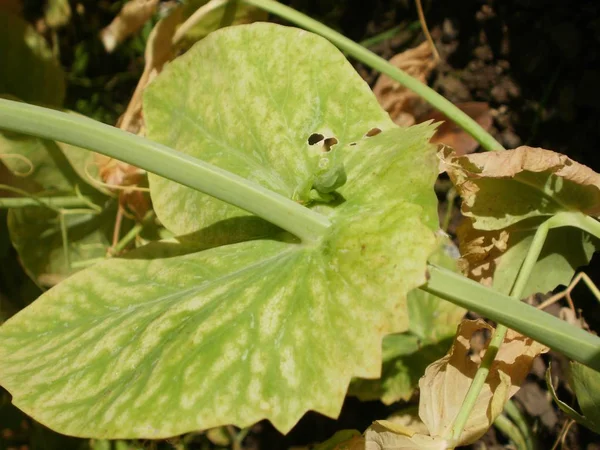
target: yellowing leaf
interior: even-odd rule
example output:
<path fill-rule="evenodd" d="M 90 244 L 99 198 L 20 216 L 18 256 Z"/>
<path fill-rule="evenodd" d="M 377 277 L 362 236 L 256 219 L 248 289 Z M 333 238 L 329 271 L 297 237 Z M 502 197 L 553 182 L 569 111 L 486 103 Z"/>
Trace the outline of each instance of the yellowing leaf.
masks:
<path fill-rule="evenodd" d="M 382 107 L 387 111 L 394 122 L 401 126 L 409 126 L 415 124 L 415 109 L 424 103 L 422 98 L 386 75 L 381 75 L 374 86 L 373 91 Z M 390 63 L 422 82 L 426 84 L 426 79 L 436 65 L 430 45 L 425 41 L 418 46 L 396 55 L 390 59 Z"/>
<path fill-rule="evenodd" d="M 115 19 L 106 27 L 101 31 L 100 36 L 106 50 L 110 53 L 122 42 L 127 38 L 139 31 L 144 24 L 149 20 L 156 11 L 159 0 L 129 0 L 123 7 Z"/>
<path fill-rule="evenodd" d="M 471 341 L 475 334 L 483 330 L 490 332 L 494 329 L 482 320 L 464 320 L 461 324 L 450 352 L 444 357 L 429 366 L 419 384 L 421 392 L 419 415 L 427 427 L 431 436 L 439 437 L 448 435 L 455 418 L 459 411 L 479 365 L 477 355 L 471 355 L 472 347 Z M 482 436 L 502 411 L 507 400 L 517 392 L 520 385 L 529 371 L 534 358 L 548 349 L 531 339 L 509 330 L 493 364 L 485 384 L 460 438 L 460 444 L 465 445 L 474 442 Z"/>

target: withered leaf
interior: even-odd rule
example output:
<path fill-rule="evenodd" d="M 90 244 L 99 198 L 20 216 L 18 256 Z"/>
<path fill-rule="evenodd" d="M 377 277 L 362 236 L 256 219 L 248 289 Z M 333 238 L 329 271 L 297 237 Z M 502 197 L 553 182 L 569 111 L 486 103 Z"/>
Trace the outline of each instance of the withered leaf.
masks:
<path fill-rule="evenodd" d="M 459 327 L 457 335 L 451 349 L 447 355 L 429 366 L 419 384 L 421 391 L 419 415 L 433 437 L 439 437 L 448 435 L 474 377 L 479 365 L 479 353 L 472 354 L 472 340 L 475 334 L 482 331 L 492 332 L 493 328 L 482 320 L 464 320 Z M 548 349 L 529 338 L 509 330 L 492 366 L 485 384 L 460 438 L 459 445 L 466 445 L 474 442 L 481 437 L 501 413 L 507 400 L 515 394 L 529 371 L 534 358 Z"/>
<path fill-rule="evenodd" d="M 110 53 L 121 43 L 130 36 L 138 32 L 141 28 L 152 16 L 156 11 L 159 0 L 129 0 L 123 7 L 119 13 L 111 23 L 100 32 L 100 38 L 106 50 Z"/>
<path fill-rule="evenodd" d="M 401 126 L 409 126 L 415 124 L 415 116 L 425 103 L 423 99 L 396 81 L 387 76 L 382 74 L 377 80 L 373 90 L 381 106 L 388 112 L 395 123 Z M 391 58 L 389 62 L 418 80 L 425 83 L 428 76 L 438 63 L 433 58 L 432 49 L 428 43 L 425 41 L 418 46 L 398 54 Z"/>
<path fill-rule="evenodd" d="M 469 154 L 475 151 L 479 145 L 477 141 L 469 134 L 445 115 L 441 112 L 434 110 L 418 117 L 417 122 L 424 122 L 430 120 L 443 123 L 437 129 L 435 134 L 431 140 L 432 143 L 443 144 L 452 148 L 457 156 Z M 472 118 L 486 131 L 490 129 L 493 122 L 488 102 L 465 102 L 454 105 Z"/>
<path fill-rule="evenodd" d="M 600 176 L 587 167 L 563 155 L 539 148 L 521 147 L 514 150 L 459 156 L 447 150 L 440 153 L 443 164 L 463 199 L 462 210 L 467 222 L 458 230 L 463 258 L 462 268 L 470 277 L 505 293 L 509 293 L 519 272 L 522 263 L 528 252 L 535 233 L 541 222 L 554 215 L 563 212 L 588 214 L 596 216 L 600 213 Z M 523 297 L 538 292 L 550 291 L 560 284 L 568 284 L 577 267 L 587 264 L 599 243 L 581 231 L 568 226 L 551 230 L 522 294 Z"/>

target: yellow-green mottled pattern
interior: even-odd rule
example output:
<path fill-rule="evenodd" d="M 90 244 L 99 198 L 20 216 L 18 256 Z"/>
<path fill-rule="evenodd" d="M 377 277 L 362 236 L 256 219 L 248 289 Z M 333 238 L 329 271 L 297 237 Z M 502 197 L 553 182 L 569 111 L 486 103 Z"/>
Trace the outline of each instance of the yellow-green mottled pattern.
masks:
<path fill-rule="evenodd" d="M 395 127 L 386 112 L 380 108 L 368 85 L 364 82 L 341 53 L 325 39 L 302 30 L 263 23 L 258 23 L 215 32 L 197 44 L 187 53 L 168 66 L 158 79 L 145 91 L 144 112 L 149 138 L 235 173 L 291 198 L 295 190 L 312 174 L 311 159 L 320 148 L 308 145 L 308 137 L 315 132 L 338 140 L 337 148 L 359 140 L 372 128 L 387 129 Z M 176 234 L 192 233 L 218 220 L 248 214 L 237 208 L 171 181 L 151 175 L 150 182 L 154 207 L 160 220 Z"/>
<path fill-rule="evenodd" d="M 15 404 L 44 424 L 62 433 L 99 438 L 158 438 L 226 424 L 246 426 L 266 417 L 281 431 L 287 432 L 308 409 L 333 417 L 338 414 L 351 377 L 375 378 L 380 374 L 382 336 L 407 330 L 406 293 L 425 282 L 426 262 L 436 246 L 436 199 L 432 188 L 438 172 L 434 146 L 427 143 L 434 129 L 427 125 L 403 129 L 394 126 L 374 101 L 366 85 L 352 74 L 341 54 L 325 40 L 298 30 L 263 24 L 229 29 L 211 35 L 156 80 L 144 106 L 152 137 L 293 197 L 293 188 L 308 175 L 307 138 L 312 132 L 335 133 L 348 173 L 348 182 L 339 189 L 339 203 L 314 206 L 333 223 L 325 236 L 315 243 L 303 243 L 253 217 L 234 218 L 242 212 L 206 196 L 155 177 L 151 183 L 155 204 L 164 222 L 176 232 L 192 233 L 173 243 L 155 244 L 129 254 L 126 259 L 111 259 L 66 280 L 0 327 L 0 382 L 12 393 Z M 373 137 L 364 137 L 373 126 L 384 131 Z"/>
<path fill-rule="evenodd" d="M 379 376 L 382 335 L 407 328 L 404 293 L 425 281 L 424 266 L 435 240 L 432 232 L 418 219 L 418 206 L 406 204 L 401 210 L 390 205 L 362 206 L 348 202 L 334 214 L 332 231 L 319 246 L 264 240 L 228 245 L 193 254 L 163 259 L 112 259 L 77 274 L 55 287 L 0 328 L 0 378 L 18 407 L 55 430 L 71 435 L 115 438 L 136 437 L 157 438 L 230 423 L 243 427 L 266 417 L 279 429 L 287 432 L 308 409 L 333 417 L 338 414 L 351 376 L 372 377 Z"/>

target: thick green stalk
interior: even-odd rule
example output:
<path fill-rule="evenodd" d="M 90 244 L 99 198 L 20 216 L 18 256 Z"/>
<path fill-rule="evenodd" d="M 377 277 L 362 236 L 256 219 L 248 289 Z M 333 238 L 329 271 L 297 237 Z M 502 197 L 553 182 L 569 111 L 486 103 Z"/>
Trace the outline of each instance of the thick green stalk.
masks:
<path fill-rule="evenodd" d="M 489 374 L 490 370 L 508 330 L 506 326 L 500 324 L 496 327 L 485 354 L 466 395 L 460 410 L 456 417 L 448 438 L 453 442 L 458 442 Z M 548 220 L 538 228 L 535 234 L 527 255 L 518 274 L 516 282 L 511 291 L 510 297 L 514 300 L 519 300 L 528 281 L 535 265 L 541 252 L 549 230 Z"/>
<path fill-rule="evenodd" d="M 81 147 L 91 149 L 150 171 L 245 209 L 288 230 L 304 239 L 313 239 L 325 232 L 330 223 L 326 218 L 284 197 L 269 191 L 240 177 L 164 146 L 88 119 L 20 103 L 0 99 L 0 128 L 65 142 Z M 584 331 L 521 302 L 510 301 L 510 297 L 496 292 L 460 275 L 429 265 L 430 279 L 423 289 L 449 301 L 510 327 L 566 355 L 574 360 L 600 371 L 600 338 Z"/>
<path fill-rule="evenodd" d="M 516 301 L 507 295 L 497 292 L 459 274 L 430 264 L 428 270 L 430 276 L 429 280 L 421 289 L 469 310 L 502 324 L 527 336 L 595 370 L 600 371 L 600 338 L 523 302 Z"/>
<path fill-rule="evenodd" d="M 330 225 L 327 218 L 257 184 L 231 173 L 165 146 L 87 118 L 0 98 L 0 128 L 12 131 L 63 142 L 95 151 L 128 163 L 200 191 L 250 212 L 288 231 L 306 241 L 312 241 L 322 236 Z"/>
<path fill-rule="evenodd" d="M 301 27 L 321 35 L 329 40 L 343 51 L 367 65 L 393 79 L 421 97 L 453 121 L 480 143 L 482 147 L 488 150 L 504 150 L 503 146 L 498 142 L 474 120 L 453 104 L 432 89 L 359 44 L 315 20 L 289 7 L 272 0 L 241 0 L 245 3 L 265 10 Z"/>

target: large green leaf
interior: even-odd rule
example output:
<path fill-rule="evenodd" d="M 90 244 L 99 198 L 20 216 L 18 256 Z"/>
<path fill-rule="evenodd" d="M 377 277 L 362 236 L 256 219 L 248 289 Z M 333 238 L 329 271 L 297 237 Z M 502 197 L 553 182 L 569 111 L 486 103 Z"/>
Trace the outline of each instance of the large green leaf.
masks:
<path fill-rule="evenodd" d="M 376 378 L 380 373 L 382 336 L 407 330 L 406 293 L 425 282 L 426 262 L 436 246 L 436 200 L 432 187 L 438 172 L 434 146 L 428 143 L 434 128 L 426 125 L 403 129 L 394 126 L 338 50 L 322 38 L 291 28 L 262 24 L 225 29 L 211 34 L 156 80 L 144 110 L 152 137 L 264 183 L 293 198 L 296 187 L 310 180 L 311 147 L 305 142 L 313 132 L 328 133 L 334 129 L 348 177 L 330 204 L 311 203 L 333 223 L 324 237 L 312 243 L 300 243 L 293 236 L 229 206 L 171 182 L 152 178 L 152 193 L 164 221 L 175 231 L 192 233 L 174 242 L 155 243 L 131 253 L 124 259 L 111 259 L 70 277 L 0 327 L 0 381 L 12 393 L 15 404 L 41 422 L 66 434 L 103 438 L 162 437 L 231 423 L 242 427 L 267 417 L 279 430 L 288 431 L 308 409 L 334 417 L 339 413 L 351 377 Z M 293 72 L 285 86 L 257 85 L 251 73 L 273 74 L 282 59 Z M 312 78 L 323 66 L 337 77 L 336 83 Z M 237 72 L 230 72 L 236 59 L 235 70 L 250 74 L 248 90 L 244 91 Z M 362 137 L 375 126 L 386 130 L 373 137 Z M 273 91 L 289 88 L 289 100 Z M 316 81 L 325 83 L 329 90 L 315 88 Z M 301 88 L 303 82 L 310 97 L 308 102 Z M 265 98 L 264 88 L 276 96 Z"/>
<path fill-rule="evenodd" d="M 377 380 L 354 380 L 348 392 L 362 400 L 372 400 L 379 399 L 387 405 L 402 400 L 409 400 L 414 393 L 420 379 L 428 365 L 444 356 L 449 348 L 465 310 L 453 304 L 421 290 L 413 290 L 408 295 L 407 301 L 409 320 L 409 330 L 405 333 L 386 336 L 383 341 L 383 360 L 381 377 Z M 456 262 L 457 248 L 447 239 L 443 239 L 438 250 L 429 261 L 453 271 L 457 270 Z"/>
<path fill-rule="evenodd" d="M 65 92 L 64 73 L 54 58 L 44 39 L 22 18 L 0 11 L 0 52 L 3 68 L 0 72 L 0 95 L 11 95 L 31 103 L 38 103 L 57 106 L 61 106 Z"/>
<path fill-rule="evenodd" d="M 166 68 L 158 79 L 148 87 L 145 94 L 144 111 L 148 137 L 245 177 L 290 198 L 305 184 L 314 171 L 314 159 L 323 148 L 318 144 L 308 145 L 310 135 L 320 134 L 325 138 L 335 137 L 338 142 L 331 151 L 354 151 L 359 157 L 345 164 L 368 164 L 370 160 L 361 149 L 367 132 L 375 127 L 384 130 L 395 127 L 386 112 L 382 110 L 366 83 L 357 75 L 341 53 L 326 40 L 301 30 L 288 29 L 283 32 L 277 25 L 261 24 L 235 27 L 235 31 L 214 33 Z M 249 214 L 235 207 L 173 182 L 151 175 L 150 183 L 155 211 L 165 226 L 177 234 L 191 233 L 219 220 Z M 418 177 L 416 172 L 406 169 L 402 177 Z"/>

